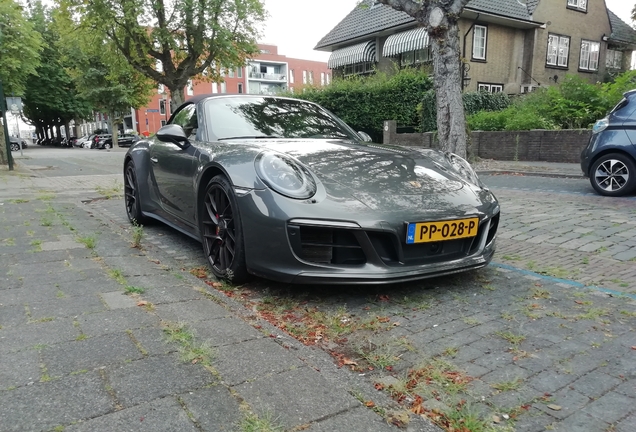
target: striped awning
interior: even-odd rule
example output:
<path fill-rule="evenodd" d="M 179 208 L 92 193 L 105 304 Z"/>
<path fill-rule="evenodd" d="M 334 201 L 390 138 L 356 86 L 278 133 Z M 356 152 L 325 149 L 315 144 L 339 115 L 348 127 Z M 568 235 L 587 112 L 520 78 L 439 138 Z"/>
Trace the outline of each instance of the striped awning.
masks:
<path fill-rule="evenodd" d="M 335 69 L 347 65 L 365 62 L 376 62 L 376 53 L 375 40 L 362 43 L 333 51 L 328 61 L 328 67 L 331 69 Z"/>
<path fill-rule="evenodd" d="M 426 48 L 429 44 L 429 37 L 426 28 L 422 27 L 411 30 L 395 34 L 388 37 L 384 45 L 383 52 L 383 57 L 392 57 L 406 52 L 418 50 Z"/>

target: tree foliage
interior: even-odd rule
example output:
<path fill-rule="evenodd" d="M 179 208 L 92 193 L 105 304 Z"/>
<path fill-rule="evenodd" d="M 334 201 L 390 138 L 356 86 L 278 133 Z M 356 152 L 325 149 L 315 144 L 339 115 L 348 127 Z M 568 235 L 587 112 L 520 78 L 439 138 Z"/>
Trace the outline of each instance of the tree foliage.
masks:
<path fill-rule="evenodd" d="M 58 0 L 70 7 L 71 12 L 79 17 L 82 23 L 113 42 L 117 49 L 134 69 L 156 82 L 163 84 L 170 89 L 172 100 L 177 106 L 184 101 L 183 91 L 189 80 L 193 78 L 217 81 L 221 80 L 220 70 L 242 66 L 248 58 L 257 52 L 256 40 L 259 35 L 260 24 L 266 16 L 261 0 Z"/>
<path fill-rule="evenodd" d="M 28 76 L 36 73 L 36 69 L 39 63 L 39 53 L 41 49 L 42 39 L 40 35 L 33 27 L 33 23 L 26 18 L 24 9 L 13 0 L 0 0 L 0 79 L 4 86 L 5 93 L 9 95 L 13 94 L 19 96 L 23 95 Z"/>
<path fill-rule="evenodd" d="M 458 22 L 461 12 L 469 0 L 376 0 L 379 2 L 406 13 L 417 21 L 419 25 L 426 28 L 432 48 L 434 87 L 436 92 L 438 142 L 441 148 L 466 158 L 467 151 L 467 136 L 465 114 L 463 109 L 462 94 L 462 77 L 460 57 L 459 28 Z"/>

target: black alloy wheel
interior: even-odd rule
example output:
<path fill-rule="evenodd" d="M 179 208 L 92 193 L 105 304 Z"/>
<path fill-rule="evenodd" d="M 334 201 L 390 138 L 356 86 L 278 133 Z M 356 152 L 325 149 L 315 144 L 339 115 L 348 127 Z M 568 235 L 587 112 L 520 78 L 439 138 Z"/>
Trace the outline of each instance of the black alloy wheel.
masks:
<path fill-rule="evenodd" d="M 590 171 L 590 180 L 593 187 L 599 194 L 607 196 L 622 196 L 630 193 L 636 190 L 636 165 L 632 159 L 622 154 L 614 153 L 602 156 L 592 164 Z"/>
<path fill-rule="evenodd" d="M 131 223 L 144 224 L 147 218 L 142 214 L 140 204 L 140 196 L 134 163 L 131 161 L 126 164 L 124 179 L 124 198 L 127 215 Z"/>
<path fill-rule="evenodd" d="M 240 283 L 246 280 L 248 275 L 245 260 L 243 241 L 242 227 L 236 199 L 232 185 L 224 176 L 218 175 L 209 182 L 204 194 L 201 208 L 201 230 L 204 253 L 215 276 L 222 279 L 226 279 L 235 283 Z"/>

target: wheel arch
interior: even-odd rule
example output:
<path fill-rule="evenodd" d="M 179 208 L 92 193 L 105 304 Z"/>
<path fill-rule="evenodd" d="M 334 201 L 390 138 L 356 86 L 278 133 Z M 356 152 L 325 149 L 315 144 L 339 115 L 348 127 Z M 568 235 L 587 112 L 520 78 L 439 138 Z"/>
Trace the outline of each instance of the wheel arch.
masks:
<path fill-rule="evenodd" d="M 216 163 L 212 163 L 203 169 L 201 174 L 198 180 L 196 194 L 196 213 L 195 213 L 198 225 L 201 217 L 201 211 L 200 204 L 205 193 L 206 188 L 211 179 L 218 175 L 222 175 L 227 178 L 231 185 L 233 185 L 231 177 L 226 170 Z"/>

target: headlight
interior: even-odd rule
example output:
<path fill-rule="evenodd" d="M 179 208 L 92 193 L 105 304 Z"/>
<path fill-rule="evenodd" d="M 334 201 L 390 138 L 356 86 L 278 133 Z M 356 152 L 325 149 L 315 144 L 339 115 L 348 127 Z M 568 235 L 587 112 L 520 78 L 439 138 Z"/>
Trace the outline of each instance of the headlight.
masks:
<path fill-rule="evenodd" d="M 609 121 L 607 117 L 597 121 L 593 126 L 592 131 L 593 134 L 597 134 L 605 130 L 609 125 Z"/>
<path fill-rule="evenodd" d="M 465 180 L 478 187 L 483 187 L 483 185 L 475 172 L 468 162 L 464 159 L 457 155 L 452 153 L 448 153 L 447 157 L 449 161 L 457 173 Z"/>
<path fill-rule="evenodd" d="M 315 180 L 307 168 L 288 156 L 271 152 L 263 152 L 258 155 L 255 160 L 255 168 L 257 173 L 260 178 L 268 187 L 281 194 L 290 198 L 299 199 L 307 199 L 315 195 L 317 189 Z"/>

